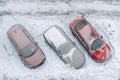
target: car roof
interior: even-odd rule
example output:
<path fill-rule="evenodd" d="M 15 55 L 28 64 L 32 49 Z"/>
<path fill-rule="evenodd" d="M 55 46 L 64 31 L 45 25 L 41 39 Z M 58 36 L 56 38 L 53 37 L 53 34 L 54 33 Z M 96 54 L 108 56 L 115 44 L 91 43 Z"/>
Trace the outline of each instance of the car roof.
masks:
<path fill-rule="evenodd" d="M 79 32 L 88 44 L 90 42 L 88 41 L 93 41 L 97 36 L 98 38 L 98 34 L 93 27 L 89 24 L 87 24 L 87 25 L 80 29 Z"/>
<path fill-rule="evenodd" d="M 23 29 L 23 28 L 17 25 L 18 26 L 13 26 L 8 32 L 8 37 L 9 35 L 12 41 L 13 39 L 13 41 L 17 46 L 20 50 L 21 49 L 28 45 L 30 42 L 29 38 L 28 38 Z"/>
<path fill-rule="evenodd" d="M 65 35 L 63 34 L 59 31 L 58 27 L 51 27 L 49 30 L 48 29 L 44 35 L 49 42 L 50 44 L 51 42 L 55 44 L 53 45 L 57 48 L 62 44 L 63 44 L 69 40 L 70 39 L 68 39 L 62 35 Z"/>

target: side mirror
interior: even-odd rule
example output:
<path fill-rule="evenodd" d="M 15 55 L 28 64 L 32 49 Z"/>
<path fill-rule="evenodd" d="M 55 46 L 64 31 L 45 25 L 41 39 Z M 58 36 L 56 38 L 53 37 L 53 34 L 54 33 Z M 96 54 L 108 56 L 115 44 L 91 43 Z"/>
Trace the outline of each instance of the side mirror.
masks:
<path fill-rule="evenodd" d="M 72 43 L 75 45 L 75 42 Z"/>
<path fill-rule="evenodd" d="M 102 38 L 103 38 L 103 36 L 99 36 Z"/>
<path fill-rule="evenodd" d="M 38 45 L 38 42 L 35 42 L 35 45 Z"/>

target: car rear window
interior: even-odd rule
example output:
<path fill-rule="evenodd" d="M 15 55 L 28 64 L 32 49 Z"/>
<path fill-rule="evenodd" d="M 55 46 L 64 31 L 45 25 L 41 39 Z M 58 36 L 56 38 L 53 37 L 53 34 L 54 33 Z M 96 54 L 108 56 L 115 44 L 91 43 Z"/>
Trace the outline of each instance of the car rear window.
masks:
<path fill-rule="evenodd" d="M 85 26 L 86 25 L 88 24 L 83 20 L 79 21 L 75 26 L 76 29 L 78 30 Z"/>
<path fill-rule="evenodd" d="M 21 49 L 22 56 L 26 58 L 26 57 L 30 57 L 31 56 L 37 51 L 37 47 L 32 43 L 29 43 L 27 46 Z"/>

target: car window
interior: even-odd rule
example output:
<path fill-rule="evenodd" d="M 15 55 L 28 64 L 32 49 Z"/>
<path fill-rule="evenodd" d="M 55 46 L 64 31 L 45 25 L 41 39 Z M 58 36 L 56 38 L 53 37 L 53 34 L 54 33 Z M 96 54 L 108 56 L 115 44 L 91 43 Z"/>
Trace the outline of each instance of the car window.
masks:
<path fill-rule="evenodd" d="M 93 42 L 91 46 L 91 50 L 95 50 L 99 48 L 103 45 L 103 41 L 99 38 L 96 38 Z"/>
<path fill-rule="evenodd" d="M 37 47 L 32 43 L 29 43 L 26 47 L 22 48 L 21 51 L 23 57 L 28 57 L 32 55 L 37 51 Z"/>
<path fill-rule="evenodd" d="M 84 63 L 85 59 L 81 51 L 77 48 L 76 48 L 73 53 L 72 57 L 72 61 L 76 67 L 78 67 L 82 65 Z"/>
<path fill-rule="evenodd" d="M 94 35 L 94 33 L 92 31 L 90 34 L 86 36 L 86 38 L 87 40 L 91 39 Z"/>
<path fill-rule="evenodd" d="M 93 31 L 92 33 L 91 31 L 90 36 L 92 36 L 93 38 L 94 35 Z"/>
<path fill-rule="evenodd" d="M 76 29 L 78 30 L 85 26 L 86 25 L 88 24 L 83 20 L 79 21 L 75 26 Z"/>
<path fill-rule="evenodd" d="M 71 49 L 75 47 L 73 43 L 69 41 L 68 41 L 65 43 L 60 45 L 58 49 L 61 54 L 67 54 Z"/>

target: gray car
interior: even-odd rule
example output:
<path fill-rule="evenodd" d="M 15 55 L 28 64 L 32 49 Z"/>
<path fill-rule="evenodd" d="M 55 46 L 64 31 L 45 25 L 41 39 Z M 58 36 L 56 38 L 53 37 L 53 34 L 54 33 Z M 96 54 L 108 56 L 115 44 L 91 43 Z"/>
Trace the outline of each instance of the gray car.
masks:
<path fill-rule="evenodd" d="M 72 41 L 65 33 L 61 28 L 55 25 L 56 26 L 53 26 L 46 31 L 45 30 L 44 37 L 46 41 L 57 53 L 62 60 L 67 64 L 75 68 L 75 69 L 79 69 L 85 62 L 86 60 L 84 55 L 83 54 L 78 48 Z"/>

